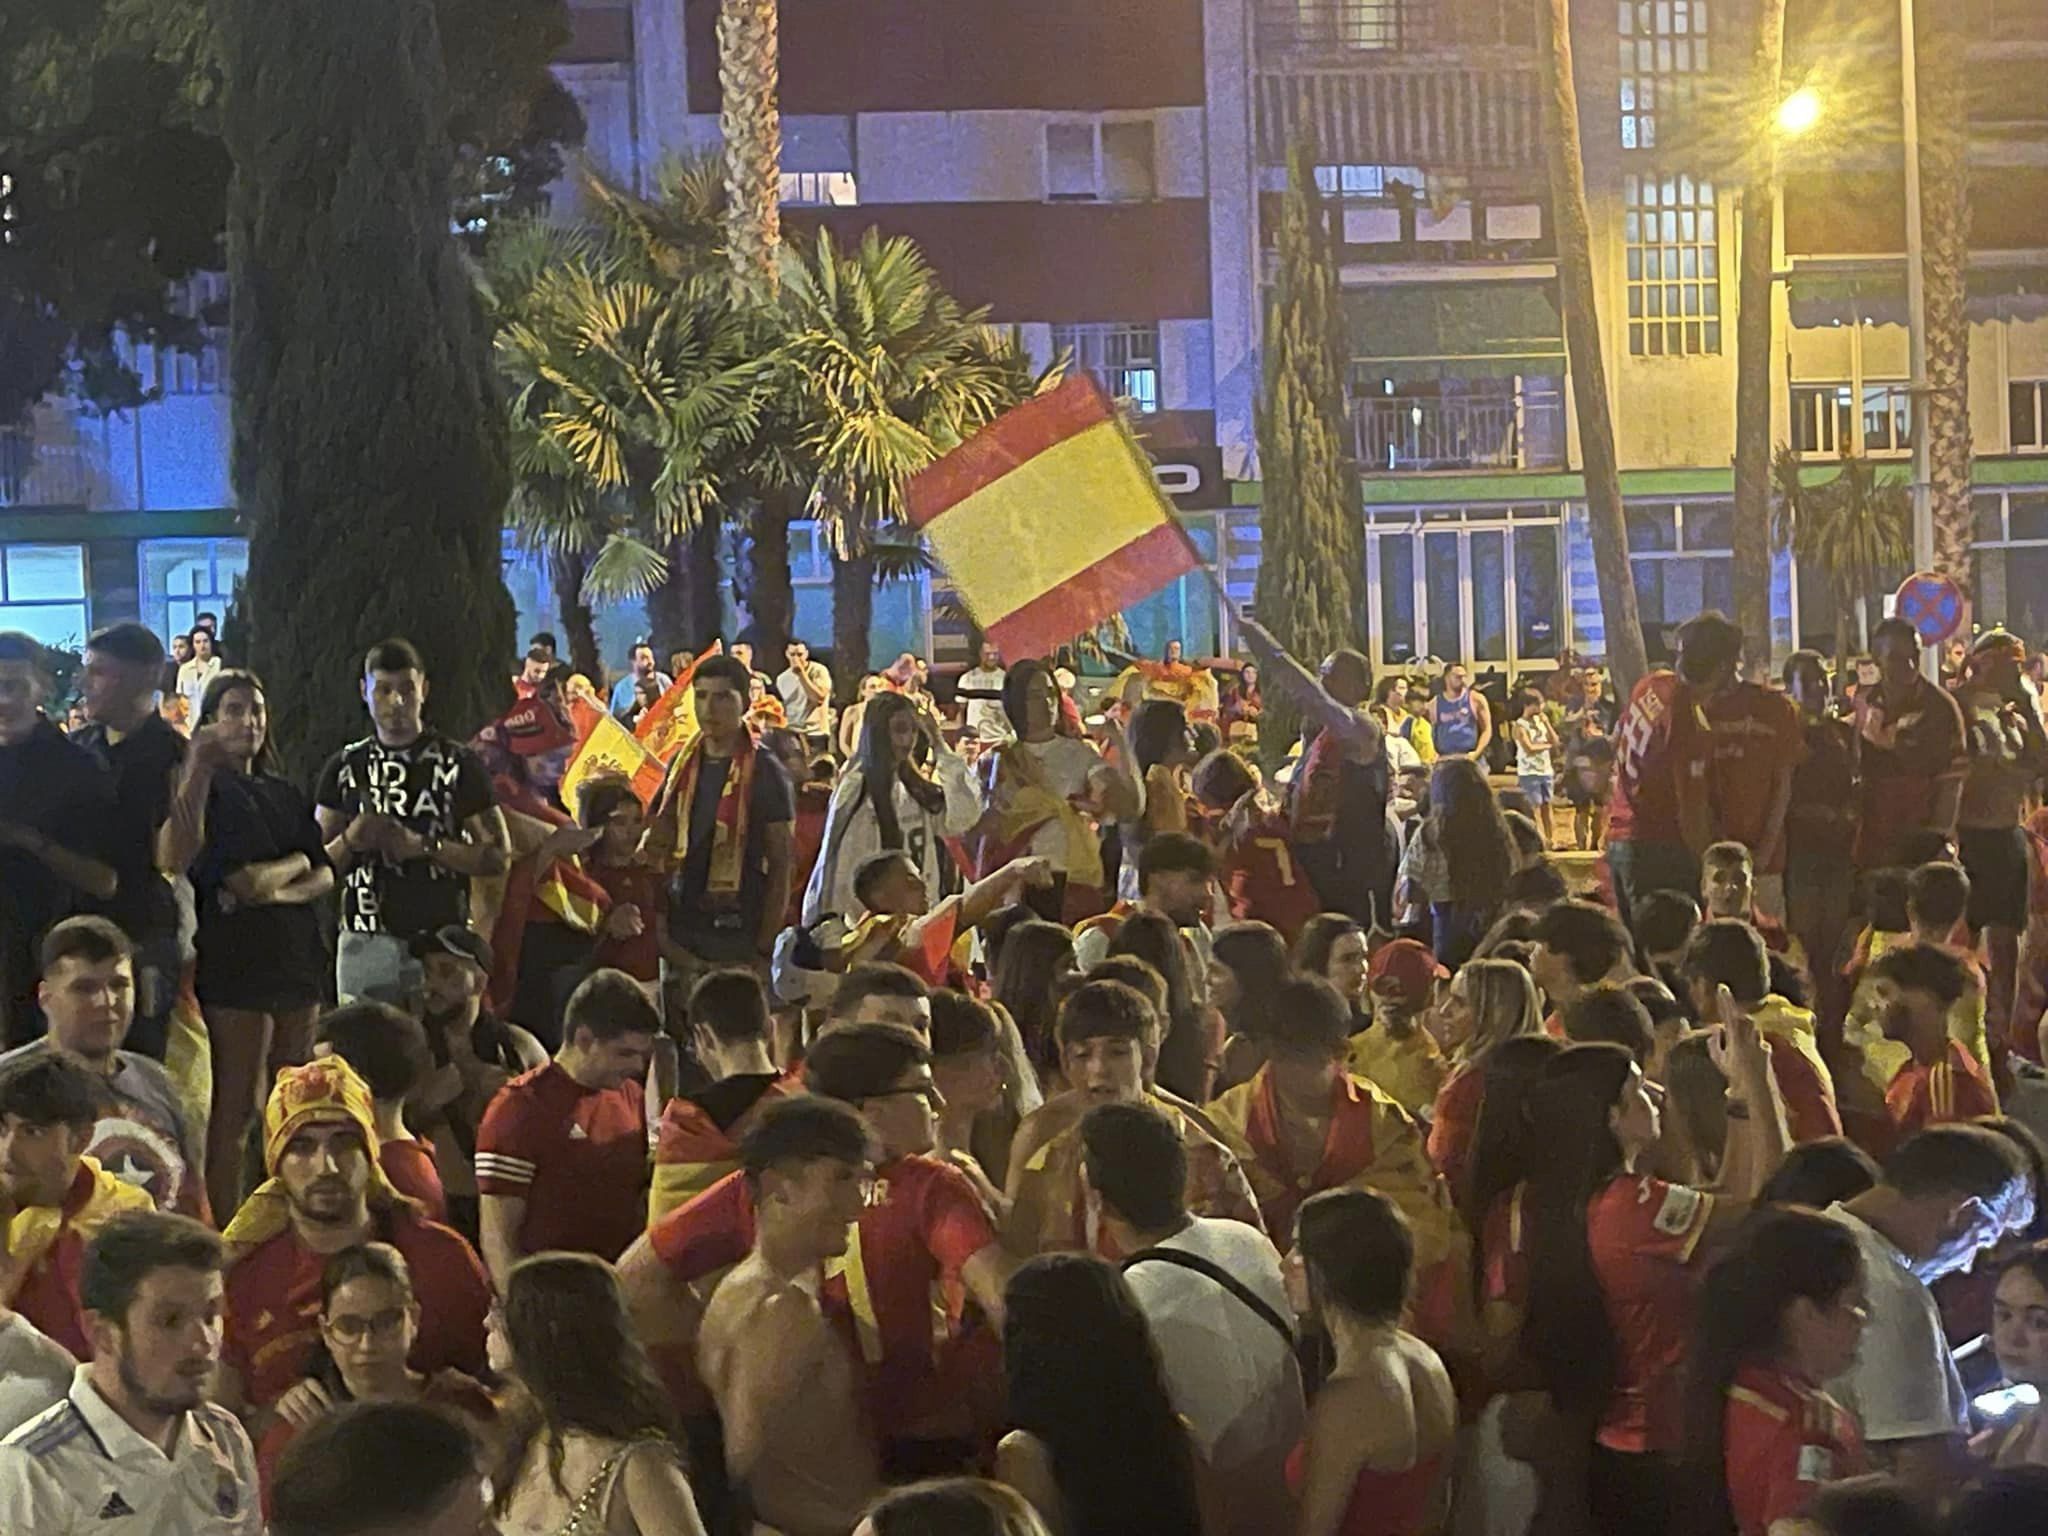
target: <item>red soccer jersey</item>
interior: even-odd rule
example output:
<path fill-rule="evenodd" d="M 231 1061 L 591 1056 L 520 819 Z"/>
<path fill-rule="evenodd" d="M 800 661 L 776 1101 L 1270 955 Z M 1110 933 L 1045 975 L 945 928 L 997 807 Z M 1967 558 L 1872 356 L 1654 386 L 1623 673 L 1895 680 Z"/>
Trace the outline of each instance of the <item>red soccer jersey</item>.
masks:
<path fill-rule="evenodd" d="M 997 1240 L 993 1222 L 965 1174 L 931 1157 L 911 1156 L 882 1164 L 846 1256 L 828 1266 L 821 1301 L 864 1363 L 874 1418 L 885 1435 L 904 1432 L 934 1405 L 932 1386 L 939 1364 L 934 1325 L 942 1321 L 949 1331 L 958 1323 L 962 1268 L 971 1257 Z M 655 1223 L 649 1231 L 651 1246 L 679 1283 L 694 1283 L 736 1263 L 753 1247 L 755 1215 L 743 1176 L 735 1172 Z"/>
<path fill-rule="evenodd" d="M 1708 781 L 1715 838 L 1740 842 L 1761 858 L 1770 810 L 1779 776 L 1796 768 L 1806 755 L 1805 737 L 1798 710 L 1787 696 L 1757 684 L 1742 682 L 1713 699 L 1702 710 L 1711 731 L 1712 764 Z M 1756 864 L 1759 875 L 1784 872 L 1784 843 L 1781 835 L 1772 860 Z"/>
<path fill-rule="evenodd" d="M 1598 1443 L 1620 1452 L 1675 1451 L 1680 1445 L 1682 1380 L 1693 1312 L 1692 1279 L 1686 1267 L 1695 1255 L 1711 1213 L 1713 1196 L 1646 1175 L 1623 1175 L 1594 1196 L 1587 1209 L 1588 1242 L 1606 1310 L 1619 1347 L 1618 1380 L 1596 1435 Z"/>
<path fill-rule="evenodd" d="M 1712 742 L 1710 731 L 1689 689 L 1672 671 L 1658 670 L 1638 681 L 1615 734 L 1615 761 L 1608 827 L 1610 841 L 1679 842 L 1684 839 L 1682 809 L 1707 794 Z"/>
<path fill-rule="evenodd" d="M 660 956 L 656 926 L 657 911 L 667 898 L 660 872 L 641 865 L 602 865 L 592 861 L 583 870 L 609 896 L 612 912 L 628 903 L 637 908 L 643 926 L 639 935 L 629 938 L 598 937 L 593 957 L 596 965 L 614 967 L 643 982 L 656 982 L 660 973 Z"/>
<path fill-rule="evenodd" d="M 1997 1102 L 1974 1055 L 1956 1039 L 1947 1040 L 1943 1058 L 1929 1065 L 1910 1059 L 1896 1074 L 1886 1092 L 1886 1104 L 1900 1140 L 1934 1124 L 1966 1121 L 1999 1112 Z"/>
<path fill-rule="evenodd" d="M 1856 866 L 1871 869 L 1897 864 L 1902 840 L 1933 823 L 1935 801 L 1944 782 L 1959 781 L 1967 766 L 1967 737 L 1959 707 L 1946 691 L 1923 681 L 1906 700 L 1889 709 L 1877 688 L 1857 695 L 1855 729 L 1860 798 Z"/>
<path fill-rule="evenodd" d="M 400 1193 L 420 1202 L 429 1220 L 445 1223 L 447 1218 L 445 1192 L 431 1147 L 415 1138 L 394 1138 L 381 1140 L 379 1162 L 388 1182 Z"/>
<path fill-rule="evenodd" d="M 1821 1485 L 1861 1473 L 1865 1468 L 1864 1446 L 1854 1418 L 1827 1394 L 1773 1367 L 1744 1365 L 1727 1393 L 1723 1432 L 1728 1496 L 1739 1536 L 1765 1536 L 1774 1523 L 1798 1517 Z"/>
<path fill-rule="evenodd" d="M 1768 1040 L 1773 1077 L 1786 1107 L 1789 1133 L 1796 1144 L 1843 1134 L 1842 1122 L 1831 1084 L 1822 1077 L 1804 1053 L 1788 1041 Z"/>
<path fill-rule="evenodd" d="M 1260 816 L 1222 851 L 1220 877 L 1234 919 L 1270 922 L 1292 944 L 1307 920 L 1322 910 L 1322 902 L 1307 874 L 1295 857 L 1286 818 L 1278 813 Z"/>
<path fill-rule="evenodd" d="M 1468 1158 L 1483 1101 L 1484 1074 L 1477 1066 L 1468 1063 L 1455 1071 L 1441 1086 L 1433 1109 L 1427 1143 L 1427 1156 L 1449 1186 L 1461 1199 Z"/>
<path fill-rule="evenodd" d="M 631 1082 L 606 1089 L 586 1089 L 553 1061 L 520 1076 L 500 1089 L 487 1108 L 477 1134 L 475 1162 L 479 1195 L 524 1198 L 526 1206 L 519 1236 L 520 1252 L 577 1251 L 615 1261 L 645 1228 L 649 1151 L 642 1084 Z"/>
<path fill-rule="evenodd" d="M 222 1360 L 239 1374 L 250 1405 L 268 1405 L 300 1379 L 317 1338 L 322 1271 L 327 1257 L 305 1248 L 289 1228 L 242 1255 L 228 1270 L 225 1283 L 226 1321 Z M 406 1260 L 422 1320 L 409 1364 L 424 1372 L 453 1369 L 476 1375 L 486 1367 L 485 1336 L 491 1301 L 490 1283 L 476 1253 L 460 1233 L 396 1209 L 377 1221 L 376 1239 L 395 1246 Z"/>
<path fill-rule="evenodd" d="M 1481 1300 L 1488 1305 L 1504 1304 L 1520 1312 L 1526 1309 L 1529 1280 L 1528 1235 L 1526 1213 L 1526 1185 L 1519 1185 L 1493 1202 L 1484 1218 L 1481 1235 Z"/>

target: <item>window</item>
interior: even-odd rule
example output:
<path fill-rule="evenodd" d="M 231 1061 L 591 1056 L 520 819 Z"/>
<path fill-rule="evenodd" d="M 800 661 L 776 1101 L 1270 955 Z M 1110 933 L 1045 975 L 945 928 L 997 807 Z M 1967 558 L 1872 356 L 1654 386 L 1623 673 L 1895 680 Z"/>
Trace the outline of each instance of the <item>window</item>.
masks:
<path fill-rule="evenodd" d="M 1678 624 L 1707 609 L 1732 610 L 1732 503 L 1727 501 L 1633 504 L 1625 508 L 1631 568 L 1647 639 L 1657 660 L 1658 630 Z"/>
<path fill-rule="evenodd" d="M 783 172 L 780 179 L 780 201 L 787 205 L 812 206 L 856 206 L 859 202 L 856 178 L 851 171 L 833 172 Z"/>
<path fill-rule="evenodd" d="M 1047 199 L 1054 201 L 1140 201 L 1156 196 L 1153 125 L 1149 119 L 1105 121 L 1057 121 L 1046 124 Z"/>
<path fill-rule="evenodd" d="M 1827 457 L 1839 456 L 1844 443 L 1853 441 L 1855 396 L 1851 385 L 1845 383 L 1795 384 L 1791 390 L 1791 416 L 1792 446 L 1799 454 Z"/>
<path fill-rule="evenodd" d="M 1093 376 L 1113 398 L 1129 401 L 1138 413 L 1151 413 L 1160 409 L 1159 336 L 1157 325 L 1080 324 L 1052 326 L 1054 353 L 1068 352 L 1072 367 Z"/>
<path fill-rule="evenodd" d="M 47 646 L 78 647 L 90 632 L 84 546 L 77 544 L 13 544 L 0 549 L 0 629 L 22 630 Z"/>
<path fill-rule="evenodd" d="M 143 622 L 162 637 L 189 632 L 201 611 L 224 616 L 248 567 L 248 542 L 240 538 L 173 538 L 140 540 L 137 545 L 139 604 Z"/>
<path fill-rule="evenodd" d="M 2010 448 L 2014 451 L 2048 452 L 2048 380 L 2014 380 L 2009 383 Z"/>
<path fill-rule="evenodd" d="M 1314 175 L 1319 190 L 1327 197 L 1338 197 L 1348 201 L 1392 201 L 1396 186 L 1403 186 L 1415 193 L 1421 193 L 1425 186 L 1425 173 L 1418 167 L 1371 164 L 1317 165 Z"/>
<path fill-rule="evenodd" d="M 1863 451 L 1872 456 L 1906 454 L 1912 451 L 1912 417 L 1910 389 L 1907 383 L 1901 381 L 1883 382 L 1866 381 L 1861 390 L 1861 407 Z"/>
<path fill-rule="evenodd" d="M 1974 556 L 1973 620 L 1985 626 L 2000 626 L 2031 637 L 2048 631 L 2048 490 L 2018 488 L 2004 492 L 1979 493 L 1974 499 L 1977 517 Z"/>
<path fill-rule="evenodd" d="M 1716 211 L 1713 183 L 1683 175 L 1627 175 L 1624 179 L 1628 317 L 1630 354 L 1642 356 L 1718 354 L 1722 348 Z"/>
<path fill-rule="evenodd" d="M 1648 149 L 1656 147 L 1660 112 L 1680 103 L 1691 90 L 1691 77 L 1708 71 L 1708 0 L 1620 0 L 1618 18 L 1620 66 L 1619 76 L 1621 144 L 1626 149 Z"/>

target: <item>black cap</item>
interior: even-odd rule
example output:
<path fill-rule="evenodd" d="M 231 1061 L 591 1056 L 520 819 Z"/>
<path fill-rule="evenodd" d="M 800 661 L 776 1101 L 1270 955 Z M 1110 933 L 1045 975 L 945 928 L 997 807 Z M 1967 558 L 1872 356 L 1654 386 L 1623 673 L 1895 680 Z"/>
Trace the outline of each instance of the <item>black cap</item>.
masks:
<path fill-rule="evenodd" d="M 445 953 L 469 960 L 489 976 L 494 967 L 494 957 L 488 941 L 468 927 L 460 924 L 450 924 L 415 935 L 411 942 L 411 952 L 418 959 L 432 953 Z"/>

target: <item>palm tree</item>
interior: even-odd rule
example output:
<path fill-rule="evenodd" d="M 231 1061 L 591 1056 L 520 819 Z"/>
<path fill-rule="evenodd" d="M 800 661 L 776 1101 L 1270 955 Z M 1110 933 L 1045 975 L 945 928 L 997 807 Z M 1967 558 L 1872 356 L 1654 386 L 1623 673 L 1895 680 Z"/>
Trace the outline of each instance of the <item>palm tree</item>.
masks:
<path fill-rule="evenodd" d="M 1779 445 L 1773 463 L 1772 544 L 1778 551 L 1790 550 L 1800 570 L 1824 572 L 1833 601 L 1836 622 L 1835 653 L 1838 674 L 1845 668 L 1850 650 L 1850 626 L 1852 609 L 1867 619 L 1867 598 L 1886 572 L 1900 568 L 1911 559 L 1911 505 L 1908 491 L 1897 477 L 1880 477 L 1866 457 L 1851 455 L 1832 479 L 1813 485 L 1803 480 L 1801 459 L 1788 445 Z"/>
<path fill-rule="evenodd" d="M 1966 68 L 1967 35 L 1959 7 L 1939 0 L 1923 0 L 1916 8 L 1915 48 L 1919 91 L 1918 123 L 1925 286 L 1926 397 L 1917 403 L 1917 428 L 1928 436 L 1935 569 L 1959 583 L 1968 601 L 1972 586 L 1972 442 L 1968 399 L 1969 329 L 1966 273 L 1970 233 L 1968 189 L 1969 92 Z"/>
<path fill-rule="evenodd" d="M 943 288 L 913 242 L 869 231 L 857 246 L 842 250 L 827 233 L 783 253 L 779 309 L 778 394 L 764 437 L 784 455 L 766 481 L 803 488 L 807 512 L 825 525 L 834 552 L 834 654 L 842 691 L 850 695 L 867 663 L 877 541 L 903 544 L 903 486 L 910 476 L 1049 381 L 1033 371 L 1015 336 L 988 327 L 984 311 L 965 312 Z"/>
<path fill-rule="evenodd" d="M 720 0 L 717 31 L 721 102 L 720 124 L 724 142 L 727 248 L 735 277 L 742 283 L 772 290 L 777 280 L 780 245 L 780 146 L 777 0 Z"/>

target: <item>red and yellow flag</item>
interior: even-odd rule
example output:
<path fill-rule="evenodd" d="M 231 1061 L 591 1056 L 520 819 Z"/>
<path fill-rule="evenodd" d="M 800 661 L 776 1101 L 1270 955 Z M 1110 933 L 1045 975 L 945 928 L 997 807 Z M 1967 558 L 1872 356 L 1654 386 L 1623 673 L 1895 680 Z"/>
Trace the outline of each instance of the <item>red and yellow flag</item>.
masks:
<path fill-rule="evenodd" d="M 1098 385 L 1079 373 L 1006 414 L 916 476 L 908 484 L 908 521 L 925 535 L 981 628 L 1006 656 L 1039 657 L 1200 566 L 1199 558 L 1157 485 L 1149 460 Z"/>
<path fill-rule="evenodd" d="M 558 791 L 563 805 L 580 817 L 580 797 L 584 786 L 597 777 L 616 777 L 630 780 L 643 806 L 651 805 L 665 778 L 664 765 L 615 718 L 598 711 L 590 717 L 589 728 L 565 772 Z"/>

